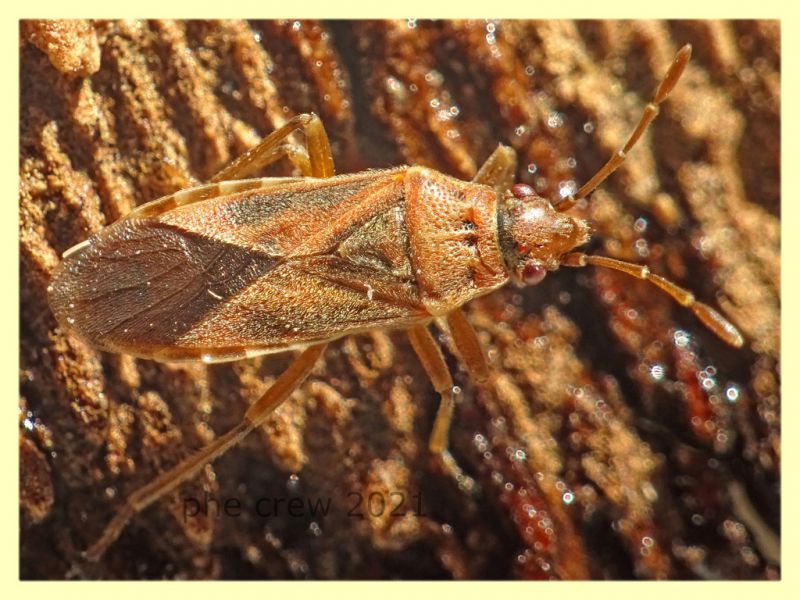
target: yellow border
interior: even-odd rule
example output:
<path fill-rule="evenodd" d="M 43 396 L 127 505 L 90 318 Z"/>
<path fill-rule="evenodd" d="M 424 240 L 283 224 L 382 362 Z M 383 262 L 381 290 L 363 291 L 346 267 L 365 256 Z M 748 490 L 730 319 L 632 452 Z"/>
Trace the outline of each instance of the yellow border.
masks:
<path fill-rule="evenodd" d="M 4 171 L 1 222 L 6 233 L 1 236 L 0 269 L 7 289 L 18 282 L 18 199 L 19 18 L 107 16 L 215 17 L 260 16 L 349 18 L 358 17 L 437 17 L 598 18 L 690 17 L 695 18 L 777 18 L 782 20 L 782 106 L 789 107 L 782 116 L 782 157 L 798 157 L 798 94 L 797 63 L 800 58 L 800 31 L 792 1 L 764 0 L 748 2 L 681 0 L 659 1 L 597 0 L 593 2 L 516 0 L 502 5 L 460 0 L 449 5 L 417 0 L 380 4 L 380 11 L 371 5 L 372 14 L 363 13 L 366 1 L 312 0 L 276 5 L 267 1 L 238 0 L 234 2 L 193 3 L 185 8 L 161 1 L 139 0 L 134 3 L 114 3 L 91 0 L 11 2 L 1 8 L 3 80 L 10 89 L 2 96 L 2 167 Z M 798 518 L 794 515 L 798 500 L 797 436 L 798 399 L 789 393 L 782 404 L 783 507 L 782 532 L 782 582 L 662 583 L 577 583 L 535 584 L 516 582 L 480 582 L 449 585 L 447 592 L 462 598 L 484 598 L 488 594 L 542 594 L 620 597 L 662 596 L 672 598 L 675 594 L 712 595 L 728 598 L 762 595 L 797 597 L 797 562 Z M 18 337 L 7 333 L 18 329 L 19 294 L 0 295 L 4 343 L 0 363 L 3 386 L 2 404 L 3 448 L 0 458 L 4 488 L 13 492 L 2 494 L 0 583 L 10 597 L 75 598 L 106 597 L 110 593 L 120 600 L 141 594 L 140 586 L 130 582 L 87 585 L 80 583 L 19 583 L 18 474 Z M 181 593 L 210 598 L 225 593 L 221 586 L 236 586 L 239 593 L 270 594 L 277 598 L 331 594 L 348 596 L 375 595 L 388 599 L 443 592 L 443 583 L 313 583 L 259 582 L 249 583 L 195 582 L 182 584 Z M 782 315 L 783 331 L 798 332 L 798 289 L 797 266 L 786 258 L 800 257 L 800 234 L 784 235 L 797 225 L 800 199 L 795 191 L 782 208 L 782 264 L 789 266 L 783 274 L 782 305 L 788 308 Z M 783 336 L 783 362 L 793 364 L 800 335 Z M 798 369 L 784 370 L 783 390 L 798 390 Z M 170 583 L 147 583 L 151 592 L 176 593 Z"/>

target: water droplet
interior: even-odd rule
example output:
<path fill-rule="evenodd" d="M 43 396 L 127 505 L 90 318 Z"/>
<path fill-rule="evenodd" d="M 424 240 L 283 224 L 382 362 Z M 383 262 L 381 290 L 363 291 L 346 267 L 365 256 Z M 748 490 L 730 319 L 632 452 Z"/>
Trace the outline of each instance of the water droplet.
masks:
<path fill-rule="evenodd" d="M 659 364 L 656 364 L 650 367 L 650 372 L 651 377 L 655 380 L 658 381 L 663 380 L 665 371 L 663 365 Z"/>
<path fill-rule="evenodd" d="M 560 128 L 564 123 L 564 114 L 554 111 L 548 115 L 547 122 L 548 127 L 553 128 Z"/>
<path fill-rule="evenodd" d="M 681 347 L 685 347 L 689 344 L 690 338 L 687 332 L 680 330 L 676 330 L 673 336 L 673 339 L 676 346 Z"/>
<path fill-rule="evenodd" d="M 559 183 L 559 194 L 562 199 L 573 195 L 577 190 L 577 185 L 574 180 L 562 181 L 564 182 Z"/>
<path fill-rule="evenodd" d="M 738 386 L 732 385 L 726 389 L 725 394 L 727 399 L 731 402 L 735 402 L 738 400 L 740 393 Z"/>

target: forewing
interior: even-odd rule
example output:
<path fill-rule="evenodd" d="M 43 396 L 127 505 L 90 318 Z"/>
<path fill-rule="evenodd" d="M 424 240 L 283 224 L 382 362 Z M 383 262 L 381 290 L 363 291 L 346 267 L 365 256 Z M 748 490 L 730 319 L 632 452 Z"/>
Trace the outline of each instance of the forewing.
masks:
<path fill-rule="evenodd" d="M 344 259 L 332 256 L 293 258 L 276 266 L 234 297 L 219 305 L 178 341 L 180 346 L 203 348 L 223 347 L 233 340 L 243 341 L 253 354 L 328 339 L 375 328 L 405 328 L 431 317 L 420 304 L 415 284 L 396 280 L 372 269 L 355 265 Z"/>
<path fill-rule="evenodd" d="M 376 327 L 403 327 L 429 317 L 418 301 L 415 283 L 396 268 L 369 261 L 364 265 L 348 254 L 353 240 L 358 241 L 377 223 L 395 221 L 402 194 L 398 177 L 359 177 L 302 182 L 260 195 L 255 191 L 212 199 L 177 208 L 151 218 L 132 218 L 116 223 L 70 253 L 57 270 L 51 286 L 50 303 L 57 317 L 98 348 L 164 360 L 230 360 L 249 355 L 280 350 Z M 343 257 L 337 253 L 340 246 L 348 250 Z"/>
<path fill-rule="evenodd" d="M 403 196 L 403 170 L 372 172 L 321 179 L 299 179 L 276 186 L 268 179 L 263 180 L 267 188 L 226 195 L 200 202 L 178 207 L 159 216 L 161 221 L 186 231 L 273 256 L 286 258 L 328 253 L 377 215 L 383 213 L 400 202 Z"/>

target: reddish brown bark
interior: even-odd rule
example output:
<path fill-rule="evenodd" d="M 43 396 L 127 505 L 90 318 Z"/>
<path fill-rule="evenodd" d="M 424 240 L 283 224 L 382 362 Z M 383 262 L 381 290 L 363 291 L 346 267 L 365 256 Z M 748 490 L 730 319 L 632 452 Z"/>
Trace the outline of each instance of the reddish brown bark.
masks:
<path fill-rule="evenodd" d="M 23 23 L 21 27 L 20 201 L 21 299 L 20 392 L 21 578 L 776 578 L 779 523 L 780 31 L 778 22 L 137 22 Z M 376 333 L 336 343 L 300 392 L 278 411 L 262 435 L 254 435 L 175 496 L 138 515 L 99 565 L 82 563 L 79 553 L 95 540 L 124 495 L 234 423 L 290 359 L 280 356 L 210 367 L 166 365 L 96 352 L 59 328 L 46 305 L 46 287 L 60 253 L 135 206 L 207 177 L 295 113 L 317 111 L 329 130 L 339 173 L 416 162 L 468 179 L 500 140 L 520 152 L 519 179 L 555 199 L 561 186 L 584 182 L 621 143 L 679 46 L 693 43 L 694 58 L 655 124 L 624 166 L 578 211 L 594 223 L 593 251 L 646 264 L 723 308 L 748 339 L 746 350 L 732 351 L 657 290 L 611 271 L 570 270 L 551 275 L 535 289 L 506 289 L 467 306 L 500 382 L 494 392 L 471 385 L 451 353 L 447 355 L 462 393 L 451 438 L 455 458 L 481 487 L 471 498 L 435 469 L 425 450 L 437 399 L 406 339 L 398 333 Z M 182 519 L 182 500 L 203 497 L 241 501 L 240 516 Z M 254 509 L 259 498 L 332 499 L 327 517 L 293 516 L 285 504 L 261 504 L 280 516 L 260 517 Z M 410 510 L 420 497 L 423 515 L 392 516 L 377 503 L 397 503 L 402 493 Z M 363 519 L 348 514 L 359 498 L 374 503 L 359 506 Z"/>

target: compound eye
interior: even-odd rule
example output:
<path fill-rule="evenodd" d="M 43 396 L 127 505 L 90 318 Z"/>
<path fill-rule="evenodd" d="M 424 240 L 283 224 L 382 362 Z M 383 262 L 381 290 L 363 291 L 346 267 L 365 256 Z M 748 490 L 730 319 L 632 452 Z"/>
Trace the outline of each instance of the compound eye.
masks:
<path fill-rule="evenodd" d="M 521 278 L 525 285 L 535 285 L 541 282 L 547 274 L 547 270 L 542 265 L 529 263 L 525 265 L 522 271 Z"/>
<path fill-rule="evenodd" d="M 517 183 L 511 186 L 511 192 L 516 198 L 521 199 L 528 197 L 535 196 L 535 192 L 532 187 L 526 184 Z"/>

